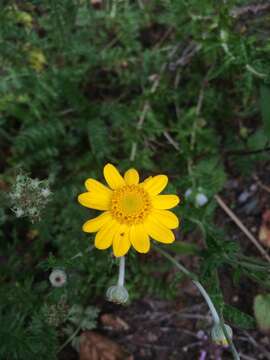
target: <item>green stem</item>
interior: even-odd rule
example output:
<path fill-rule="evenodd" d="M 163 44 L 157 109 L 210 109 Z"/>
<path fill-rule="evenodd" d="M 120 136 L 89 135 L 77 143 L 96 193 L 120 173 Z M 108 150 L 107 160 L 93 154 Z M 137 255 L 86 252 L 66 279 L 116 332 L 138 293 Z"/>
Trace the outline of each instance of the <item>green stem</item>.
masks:
<path fill-rule="evenodd" d="M 201 294 L 204 298 L 209 308 L 213 318 L 213 320 L 215 324 L 219 324 L 221 321 L 220 317 L 219 316 L 211 299 L 208 294 L 204 288 L 201 284 L 200 282 L 192 280 L 193 283 L 197 288 L 199 290 Z"/>
<path fill-rule="evenodd" d="M 160 253 L 169 260 L 181 271 L 187 276 L 193 280 L 193 281 L 197 281 L 197 276 L 193 273 L 188 270 L 173 257 L 168 253 L 161 248 L 154 244 L 153 243 L 153 247 Z"/>
<path fill-rule="evenodd" d="M 57 352 L 58 353 L 59 353 L 72 341 L 79 332 L 81 329 L 81 323 L 77 328 L 69 337 L 60 347 Z"/>
<path fill-rule="evenodd" d="M 120 258 L 119 265 L 119 271 L 118 282 L 118 286 L 122 286 L 122 287 L 124 286 L 125 274 L 125 256 L 121 256 Z"/>
<path fill-rule="evenodd" d="M 155 245 L 153 245 L 155 249 L 170 261 L 182 272 L 192 280 L 193 284 L 197 287 L 201 294 L 204 298 L 209 308 L 213 318 L 213 320 L 215 324 L 219 324 L 221 326 L 227 341 L 229 345 L 234 359 L 236 360 L 240 360 L 240 358 L 234 345 L 231 339 L 228 334 L 223 321 L 220 317 L 212 301 L 207 292 L 202 285 L 198 280 L 196 275 L 188 270 L 181 264 L 172 256 L 168 253 L 159 247 Z"/>

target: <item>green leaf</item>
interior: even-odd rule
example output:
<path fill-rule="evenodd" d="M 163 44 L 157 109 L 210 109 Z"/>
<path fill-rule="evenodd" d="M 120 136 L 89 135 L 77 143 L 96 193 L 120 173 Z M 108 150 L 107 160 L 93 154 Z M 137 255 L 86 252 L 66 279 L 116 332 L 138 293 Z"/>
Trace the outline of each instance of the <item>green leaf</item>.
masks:
<path fill-rule="evenodd" d="M 183 241 L 178 241 L 170 245 L 170 250 L 178 254 L 191 255 L 198 254 L 199 250 L 198 246 L 194 244 L 187 243 Z"/>
<path fill-rule="evenodd" d="M 259 328 L 263 331 L 269 331 L 270 329 L 270 294 L 266 294 L 264 295 L 257 295 L 254 300 L 254 312 Z"/>
<path fill-rule="evenodd" d="M 109 143 L 109 134 L 106 125 L 102 119 L 97 120 L 96 118 L 94 121 L 89 121 L 88 126 L 88 134 L 89 140 L 91 147 L 92 152 L 95 156 L 97 160 L 102 161 L 103 161 L 106 156 L 110 154 L 110 150 L 111 150 Z"/>
<path fill-rule="evenodd" d="M 244 313 L 235 307 L 227 304 L 225 304 L 223 310 L 223 314 L 225 319 L 234 324 L 234 325 L 243 329 L 251 329 L 255 327 L 255 321 L 253 317 L 245 313 Z"/>
<path fill-rule="evenodd" d="M 260 103 L 262 118 L 266 134 L 270 139 L 270 87 L 267 86 L 263 84 L 260 88 Z"/>

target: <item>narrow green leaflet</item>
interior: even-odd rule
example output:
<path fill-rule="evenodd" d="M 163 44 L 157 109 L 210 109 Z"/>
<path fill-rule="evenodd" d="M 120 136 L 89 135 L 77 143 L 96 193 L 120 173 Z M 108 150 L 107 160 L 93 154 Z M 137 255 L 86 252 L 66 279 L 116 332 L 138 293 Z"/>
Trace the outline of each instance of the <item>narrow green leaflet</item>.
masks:
<path fill-rule="evenodd" d="M 268 138 L 270 138 L 270 87 L 264 84 L 262 84 L 260 88 L 260 104 L 262 117 L 264 128 L 265 131 Z"/>

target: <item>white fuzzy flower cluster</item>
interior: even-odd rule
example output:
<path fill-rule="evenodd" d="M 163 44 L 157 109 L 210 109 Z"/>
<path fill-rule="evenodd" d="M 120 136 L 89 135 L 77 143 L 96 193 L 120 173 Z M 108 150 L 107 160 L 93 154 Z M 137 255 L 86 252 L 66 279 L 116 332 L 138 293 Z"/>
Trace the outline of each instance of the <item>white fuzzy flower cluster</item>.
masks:
<path fill-rule="evenodd" d="M 202 207 L 207 204 L 209 200 L 208 198 L 201 187 L 200 187 L 196 190 L 198 191 L 195 191 L 190 188 L 186 190 L 185 195 L 186 200 L 191 201 L 197 207 Z"/>
<path fill-rule="evenodd" d="M 44 180 L 33 179 L 26 175 L 21 173 L 22 174 L 17 175 L 15 182 L 12 187 L 8 195 L 11 205 L 11 210 L 14 212 L 15 216 L 19 218 L 28 216 L 32 222 L 34 222 L 40 219 L 40 214 L 47 204 L 51 199 L 52 194 L 50 190 L 48 185 L 48 181 Z"/>

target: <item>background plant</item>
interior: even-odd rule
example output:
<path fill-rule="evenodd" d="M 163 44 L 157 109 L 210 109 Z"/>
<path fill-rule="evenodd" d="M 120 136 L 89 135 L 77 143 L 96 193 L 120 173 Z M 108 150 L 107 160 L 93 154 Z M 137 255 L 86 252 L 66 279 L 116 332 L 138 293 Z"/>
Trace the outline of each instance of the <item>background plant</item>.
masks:
<path fill-rule="evenodd" d="M 177 209 L 184 222 L 176 244 L 171 249 L 179 256 L 184 254 L 197 255 L 200 260 L 199 275 L 219 310 L 223 312 L 225 319 L 243 327 L 253 326 L 253 319 L 225 303 L 218 280 L 218 271 L 229 267 L 237 280 L 244 274 L 269 288 L 269 268 L 267 264 L 244 257 L 238 244 L 231 242 L 224 231 L 217 228 L 214 219 L 217 204 L 212 197 L 221 190 L 230 174 L 246 176 L 259 164 L 264 167 L 268 159 L 270 128 L 269 52 L 267 18 L 264 12 L 240 14 L 236 10 L 248 6 L 248 1 L 227 1 L 221 4 L 209 0 L 167 1 L 102 1 L 94 6 L 90 1 L 61 0 L 60 1 L 30 1 L 22 3 L 4 2 L 0 13 L 0 57 L 1 75 L 0 90 L 1 198 L 0 218 L 1 264 L 1 323 L 0 338 L 4 340 L 0 348 L 2 358 L 14 348 L 11 358 L 34 358 L 37 352 L 49 359 L 55 359 L 60 333 L 44 321 L 43 303 L 56 304 L 64 293 L 70 306 L 80 303 L 84 308 L 116 280 L 115 261 L 106 254 L 89 248 L 90 240 L 81 231 L 81 225 L 89 214 L 77 204 L 76 197 L 81 192 L 83 180 L 89 177 L 99 178 L 104 162 L 113 162 L 123 170 L 128 168 L 131 162 L 146 175 L 153 173 L 167 173 L 173 181 L 170 190 L 183 196 L 188 187 L 195 191 L 200 187 L 209 200 L 205 206 L 197 207 L 191 202 L 185 202 Z M 172 266 L 151 254 L 141 258 L 132 252 L 128 259 L 127 285 L 131 298 L 136 299 L 146 292 L 159 297 L 174 297 L 179 290 L 181 275 L 175 274 L 165 288 L 164 283 Z M 50 181 L 53 195 L 42 214 L 41 221 L 32 224 L 26 219 L 17 219 L 8 207 L 5 194 L 11 190 L 20 169 L 32 177 Z M 65 268 L 69 276 L 67 287 L 55 289 L 48 284 L 49 271 L 56 267 Z M 187 234 L 199 228 L 204 235 L 204 251 L 185 241 Z M 160 276 L 153 276 L 158 261 Z M 44 344 L 44 330 L 48 335 Z"/>

